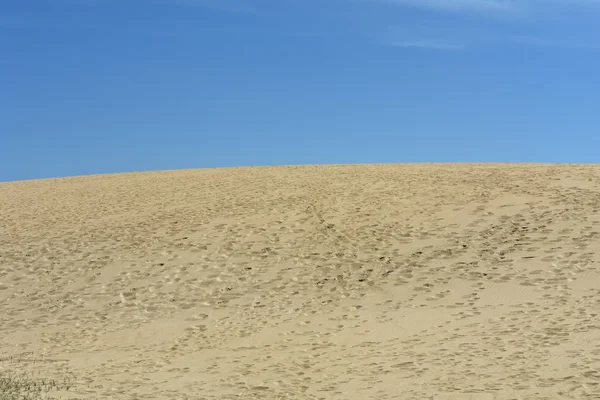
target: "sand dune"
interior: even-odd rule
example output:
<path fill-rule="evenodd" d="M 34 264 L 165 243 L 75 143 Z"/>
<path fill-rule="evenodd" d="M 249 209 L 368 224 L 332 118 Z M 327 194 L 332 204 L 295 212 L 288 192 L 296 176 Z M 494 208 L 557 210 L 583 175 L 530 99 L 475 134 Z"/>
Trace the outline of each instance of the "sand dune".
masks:
<path fill-rule="evenodd" d="M 600 166 L 584 165 L 418 164 L 241 168 L 124 174 L 6 183 L 0 184 L 0 376 L 24 373 L 31 379 L 56 380 L 42 396 L 89 399 L 600 399 Z"/>

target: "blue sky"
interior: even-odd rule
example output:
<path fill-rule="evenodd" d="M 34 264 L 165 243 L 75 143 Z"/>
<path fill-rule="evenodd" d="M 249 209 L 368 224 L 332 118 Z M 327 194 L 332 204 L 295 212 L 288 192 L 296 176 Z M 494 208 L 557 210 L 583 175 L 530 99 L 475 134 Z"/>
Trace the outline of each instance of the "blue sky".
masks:
<path fill-rule="evenodd" d="M 124 171 L 255 165 L 333 163 L 487 161 L 526 162 L 600 162 L 600 0 L 70 0 L 4 0 L 0 2 L 0 181 Z"/>

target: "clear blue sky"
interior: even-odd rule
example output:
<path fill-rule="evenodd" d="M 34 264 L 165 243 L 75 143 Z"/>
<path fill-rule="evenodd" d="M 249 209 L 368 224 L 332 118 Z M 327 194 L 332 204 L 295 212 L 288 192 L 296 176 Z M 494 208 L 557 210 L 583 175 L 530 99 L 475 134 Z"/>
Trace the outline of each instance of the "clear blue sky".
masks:
<path fill-rule="evenodd" d="M 600 0 L 75 0 L 1 0 L 0 9 L 0 181 L 124 171 L 274 164 L 466 161 L 600 162 Z"/>

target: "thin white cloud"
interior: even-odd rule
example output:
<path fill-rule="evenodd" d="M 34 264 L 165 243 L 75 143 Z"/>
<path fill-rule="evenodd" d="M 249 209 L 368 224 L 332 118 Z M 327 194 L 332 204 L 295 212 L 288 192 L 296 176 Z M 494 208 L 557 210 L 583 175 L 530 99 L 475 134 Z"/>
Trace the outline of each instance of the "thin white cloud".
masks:
<path fill-rule="evenodd" d="M 370 0 L 375 2 L 388 3 L 392 4 L 407 5 L 444 10 L 462 10 L 466 9 L 475 10 L 512 10 L 518 3 L 508 0 Z"/>
<path fill-rule="evenodd" d="M 600 7 L 600 0 L 357 0 L 364 2 L 423 8 L 439 11 L 456 12 L 480 12 L 500 14 L 500 13 L 511 14 L 519 14 L 531 12 L 549 7 L 573 8 L 580 7 Z"/>
<path fill-rule="evenodd" d="M 521 12 L 527 5 L 528 1 L 519 0 L 360 0 L 365 2 L 421 8 L 425 8 L 438 11 L 461 12 L 468 12 L 509 13 Z"/>
<path fill-rule="evenodd" d="M 570 10 L 590 10 L 590 12 L 600 11 L 600 0 L 358 0 L 375 4 L 390 4 L 400 7 L 416 7 L 425 8 L 435 12 L 476 12 L 486 17 L 500 16 L 500 20 L 489 26 L 478 23 L 467 25 L 454 25 L 451 19 L 442 24 L 413 24 L 388 27 L 378 34 L 371 35 L 374 41 L 381 45 L 393 47 L 452 51 L 502 45 L 541 47 L 553 47 L 565 49 L 599 49 L 600 45 L 595 45 L 593 40 L 581 30 L 566 30 L 567 22 L 571 23 L 576 20 L 578 14 L 571 14 Z M 549 15 L 556 16 L 564 10 L 565 18 L 556 32 L 539 31 L 545 26 L 536 22 Z M 519 24 L 514 24 L 514 17 L 518 18 Z M 523 34 L 510 34 L 516 30 Z"/>
<path fill-rule="evenodd" d="M 544 47 L 554 47 L 566 49 L 597 49 L 600 47 L 591 43 L 587 43 L 556 39 L 551 39 L 533 36 L 505 36 L 493 38 L 481 38 L 477 41 L 468 44 L 465 42 L 453 42 L 442 40 L 421 39 L 409 40 L 402 40 L 379 42 L 385 46 L 409 49 L 416 49 L 446 51 L 461 51 L 473 46 L 478 47 L 482 46 L 485 47 L 502 44 L 510 44 L 523 46 Z"/>

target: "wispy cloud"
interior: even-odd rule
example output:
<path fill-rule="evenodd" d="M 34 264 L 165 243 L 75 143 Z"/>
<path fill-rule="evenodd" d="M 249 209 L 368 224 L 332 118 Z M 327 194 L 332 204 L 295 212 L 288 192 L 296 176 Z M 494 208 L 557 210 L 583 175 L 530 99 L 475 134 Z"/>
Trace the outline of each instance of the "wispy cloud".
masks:
<path fill-rule="evenodd" d="M 522 12 L 528 5 L 528 1 L 502 0 L 360 0 L 364 2 L 403 6 L 418 8 L 423 8 L 445 12 L 477 12 L 511 14 Z"/>
<path fill-rule="evenodd" d="M 600 45 L 594 45 L 600 32 L 590 24 L 593 12 L 600 12 L 600 0 L 403 0 L 359 0 L 373 7 L 383 4 L 398 6 L 399 24 L 386 27 L 371 36 L 376 43 L 390 47 L 424 49 L 444 51 L 455 51 L 469 49 L 511 46 L 550 47 L 565 49 L 599 49 Z M 401 7 L 420 7 L 431 11 L 429 15 L 419 20 L 405 20 Z M 467 19 L 461 17 L 455 18 L 454 12 L 477 12 Z M 511 17 L 489 20 L 490 16 L 502 15 Z M 553 21 L 552 29 L 549 29 L 548 21 Z M 517 14 L 525 18 L 513 18 Z"/>
<path fill-rule="evenodd" d="M 344 31 L 350 41 L 358 37 L 365 38 L 373 44 L 402 49 L 441 51 L 449 52 L 496 46 L 507 46 L 556 47 L 566 49 L 600 49 L 596 44 L 600 31 L 589 26 L 581 28 L 582 15 L 586 18 L 588 10 L 600 11 L 600 0 L 290 0 L 278 2 L 276 7 L 272 0 L 56 0 L 65 4 L 86 7 L 121 7 L 128 5 L 181 8 L 185 12 L 192 9 L 212 9 L 234 14 L 241 13 L 264 17 L 265 23 L 277 19 L 294 18 L 296 7 L 301 1 L 305 10 L 318 9 L 325 3 L 331 5 L 325 11 L 336 17 L 336 24 L 320 25 L 306 19 L 311 13 L 301 14 L 308 29 L 293 34 L 315 37 L 333 35 L 335 30 Z M 0 29 L 59 28 L 79 27 L 105 29 L 124 29 L 117 23 L 106 24 L 100 17 L 95 19 L 87 12 L 84 20 L 72 19 L 67 22 L 50 18 L 23 16 L 0 16 Z M 178 35 L 188 29 L 180 23 L 175 30 L 167 21 L 162 29 L 157 29 L 154 23 L 147 27 L 140 22 L 134 27 L 127 28 L 154 34 L 169 32 Z M 353 24 L 352 15 L 344 10 L 351 2 L 359 3 L 361 11 L 374 11 L 365 19 L 361 13 L 359 24 Z M 404 12 L 406 7 L 419 8 L 430 11 L 420 19 L 412 19 L 412 14 Z M 543 19 L 549 15 L 561 24 L 552 25 L 551 31 Z M 457 15 L 464 12 L 472 13 L 467 19 Z M 511 17 L 518 14 L 529 16 L 518 20 Z M 509 16 L 508 18 L 487 18 L 491 16 Z M 559 12 L 565 10 L 564 20 Z"/>
<path fill-rule="evenodd" d="M 514 9 L 519 3 L 509 0 L 367 0 L 367 1 L 392 4 L 407 5 L 418 7 L 423 7 L 444 10 L 500 10 L 505 11 Z"/>
<path fill-rule="evenodd" d="M 413 7 L 424 8 L 440 11 L 453 12 L 479 12 L 499 14 L 524 14 L 541 10 L 553 7 L 567 8 L 588 7 L 596 7 L 600 8 L 600 0 L 358 0 L 364 2 Z"/>
<path fill-rule="evenodd" d="M 438 50 L 436 51 L 459 51 L 466 50 L 473 47 L 486 47 L 502 45 L 522 46 L 543 47 L 553 47 L 565 49 L 598 49 L 600 46 L 593 43 L 571 40 L 533 36 L 517 36 L 505 35 L 505 36 L 481 38 L 472 41 L 454 42 L 443 40 L 422 39 L 408 40 L 392 40 L 379 43 L 389 47 L 409 49 Z"/>

